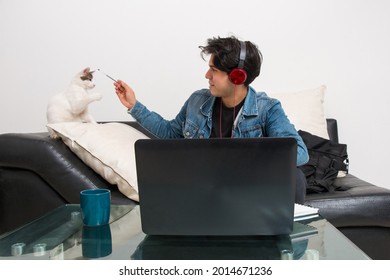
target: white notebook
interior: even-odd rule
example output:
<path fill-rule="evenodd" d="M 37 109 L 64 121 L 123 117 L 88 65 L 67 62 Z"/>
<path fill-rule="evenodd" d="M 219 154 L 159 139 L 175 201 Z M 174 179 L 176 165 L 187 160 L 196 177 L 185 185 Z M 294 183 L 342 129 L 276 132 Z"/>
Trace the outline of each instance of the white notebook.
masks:
<path fill-rule="evenodd" d="M 312 218 L 316 217 L 320 214 L 318 214 L 319 209 L 314 207 L 304 205 L 295 203 L 294 210 L 294 221 L 298 221 Z"/>

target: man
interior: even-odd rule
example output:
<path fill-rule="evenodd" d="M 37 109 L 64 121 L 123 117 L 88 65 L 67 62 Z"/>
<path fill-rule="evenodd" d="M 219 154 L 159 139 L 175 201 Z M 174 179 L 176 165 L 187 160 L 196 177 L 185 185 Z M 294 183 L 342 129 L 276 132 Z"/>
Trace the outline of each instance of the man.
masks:
<path fill-rule="evenodd" d="M 193 93 L 185 103 L 173 121 L 166 120 L 156 113 L 150 111 L 136 99 L 134 91 L 127 84 L 120 80 L 114 84 L 117 96 L 123 105 L 127 108 L 130 115 L 145 128 L 160 138 L 220 138 L 231 137 L 238 138 L 261 137 L 294 137 L 297 142 L 297 166 L 305 164 L 308 160 L 308 154 L 306 146 L 294 127 L 290 122 L 284 112 L 279 101 L 268 97 L 264 92 L 257 93 L 250 85 L 260 72 L 262 57 L 261 53 L 255 45 L 249 41 L 243 42 L 234 37 L 222 38 L 209 38 L 206 46 L 200 47 L 202 56 L 210 54 L 209 68 L 205 75 L 209 82 L 209 89 L 202 89 Z M 296 203 L 303 203 L 306 190 L 306 181 L 304 175 L 297 169 L 297 180 Z"/>

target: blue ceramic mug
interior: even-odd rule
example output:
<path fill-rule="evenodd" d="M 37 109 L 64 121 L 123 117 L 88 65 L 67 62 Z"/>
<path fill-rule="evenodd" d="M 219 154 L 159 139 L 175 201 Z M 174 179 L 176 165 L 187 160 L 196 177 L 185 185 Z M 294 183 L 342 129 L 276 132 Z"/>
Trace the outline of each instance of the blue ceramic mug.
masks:
<path fill-rule="evenodd" d="M 89 190 L 84 190 L 80 192 L 80 204 L 82 215 L 84 225 L 89 226 L 97 226 L 104 225 L 108 224 L 110 215 L 110 209 L 111 195 L 110 190 L 106 189 L 87 189 Z"/>

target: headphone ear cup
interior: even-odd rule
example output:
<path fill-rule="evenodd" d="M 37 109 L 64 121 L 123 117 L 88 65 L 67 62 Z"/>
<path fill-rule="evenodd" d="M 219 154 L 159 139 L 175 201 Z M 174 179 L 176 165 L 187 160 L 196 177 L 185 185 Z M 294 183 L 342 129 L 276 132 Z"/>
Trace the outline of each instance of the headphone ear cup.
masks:
<path fill-rule="evenodd" d="M 236 85 L 240 85 L 244 83 L 245 82 L 247 78 L 247 74 L 245 70 L 237 68 L 236 68 L 232 70 L 229 75 L 229 79 L 232 83 Z"/>

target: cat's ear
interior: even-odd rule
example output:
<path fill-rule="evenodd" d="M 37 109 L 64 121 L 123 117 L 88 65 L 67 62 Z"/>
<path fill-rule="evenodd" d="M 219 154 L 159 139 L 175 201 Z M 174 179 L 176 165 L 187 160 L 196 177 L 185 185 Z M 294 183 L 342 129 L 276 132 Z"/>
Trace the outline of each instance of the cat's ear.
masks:
<path fill-rule="evenodd" d="M 90 71 L 90 67 L 88 67 L 84 69 L 83 72 L 84 74 L 88 74 Z"/>

